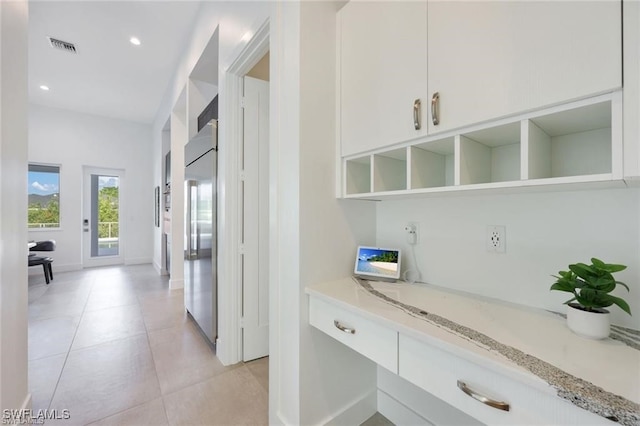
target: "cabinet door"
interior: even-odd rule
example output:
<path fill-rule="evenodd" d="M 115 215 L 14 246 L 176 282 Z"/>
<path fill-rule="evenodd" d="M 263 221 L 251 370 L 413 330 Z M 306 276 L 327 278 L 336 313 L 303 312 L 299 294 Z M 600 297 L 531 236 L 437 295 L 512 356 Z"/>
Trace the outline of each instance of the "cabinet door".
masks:
<path fill-rule="evenodd" d="M 621 33 L 621 1 L 532 1 L 458 2 L 434 1 L 428 3 L 428 76 L 430 93 L 440 92 L 440 124 L 435 126 L 430 123 L 430 134 L 604 92 L 621 87 L 622 82 Z"/>
<path fill-rule="evenodd" d="M 342 156 L 354 154 L 400 142 L 426 134 L 428 98 L 427 84 L 427 2 L 372 2 L 350 1 L 339 13 L 338 33 L 340 122 Z M 424 110 L 421 130 L 415 130 L 413 108 L 415 99 L 420 99 Z"/>

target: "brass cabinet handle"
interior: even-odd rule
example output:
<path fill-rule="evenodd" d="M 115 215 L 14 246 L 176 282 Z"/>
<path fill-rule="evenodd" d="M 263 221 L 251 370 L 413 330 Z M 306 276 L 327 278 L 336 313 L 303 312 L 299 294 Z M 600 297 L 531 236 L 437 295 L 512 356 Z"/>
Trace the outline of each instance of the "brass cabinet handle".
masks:
<path fill-rule="evenodd" d="M 489 406 L 505 411 L 510 411 L 510 405 L 505 402 L 494 400 L 483 395 L 478 393 L 467 386 L 465 382 L 458 380 L 457 385 L 464 393 L 477 400 Z"/>
<path fill-rule="evenodd" d="M 351 334 L 355 334 L 356 332 L 356 330 L 352 328 L 349 328 L 341 324 L 338 320 L 334 320 L 334 326 L 340 330 L 346 333 Z"/>
<path fill-rule="evenodd" d="M 431 104 L 431 109 L 432 121 L 434 125 L 438 125 L 439 123 L 439 92 L 435 92 L 432 97 Z"/>
<path fill-rule="evenodd" d="M 413 112 L 414 126 L 415 130 L 420 130 L 421 128 L 421 100 L 419 99 L 415 99 L 413 106 Z"/>

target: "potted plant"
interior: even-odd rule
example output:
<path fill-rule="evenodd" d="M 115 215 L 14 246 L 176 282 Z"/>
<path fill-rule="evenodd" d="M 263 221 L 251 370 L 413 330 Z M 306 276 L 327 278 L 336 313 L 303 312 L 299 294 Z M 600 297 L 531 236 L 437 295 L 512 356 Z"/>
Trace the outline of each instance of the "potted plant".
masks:
<path fill-rule="evenodd" d="M 559 271 L 559 276 L 553 276 L 558 279 L 549 289 L 572 293 L 574 297 L 564 303 L 568 305 L 567 312 L 567 324 L 570 329 L 577 334 L 588 338 L 599 339 L 608 338 L 610 330 L 609 310 L 603 309 L 615 304 L 631 316 L 630 308 L 626 301 L 609 293 L 615 289 L 618 284 L 624 287 L 629 291 L 629 287 L 625 284 L 614 279 L 613 273 L 626 269 L 625 265 L 607 264 L 596 258 L 591 258 L 592 265 L 581 263 L 568 265 L 569 271 Z"/>

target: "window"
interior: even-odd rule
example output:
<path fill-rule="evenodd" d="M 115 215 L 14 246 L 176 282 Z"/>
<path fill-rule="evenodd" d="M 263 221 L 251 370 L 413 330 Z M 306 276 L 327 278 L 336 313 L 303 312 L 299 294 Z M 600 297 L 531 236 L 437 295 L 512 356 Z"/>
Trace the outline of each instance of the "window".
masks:
<path fill-rule="evenodd" d="M 48 165 L 29 164 L 28 169 L 28 228 L 60 228 L 60 194 L 59 189 L 60 167 Z"/>

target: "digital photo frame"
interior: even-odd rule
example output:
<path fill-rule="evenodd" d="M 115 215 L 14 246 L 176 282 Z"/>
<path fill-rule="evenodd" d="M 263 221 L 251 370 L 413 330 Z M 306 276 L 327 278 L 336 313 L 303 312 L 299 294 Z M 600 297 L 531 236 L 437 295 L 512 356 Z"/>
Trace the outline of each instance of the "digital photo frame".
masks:
<path fill-rule="evenodd" d="M 360 278 L 375 281 L 384 281 L 395 282 L 400 278 L 401 262 L 401 253 L 399 249 L 389 248 L 383 248 L 363 246 L 358 246 L 354 269 L 354 275 Z"/>

